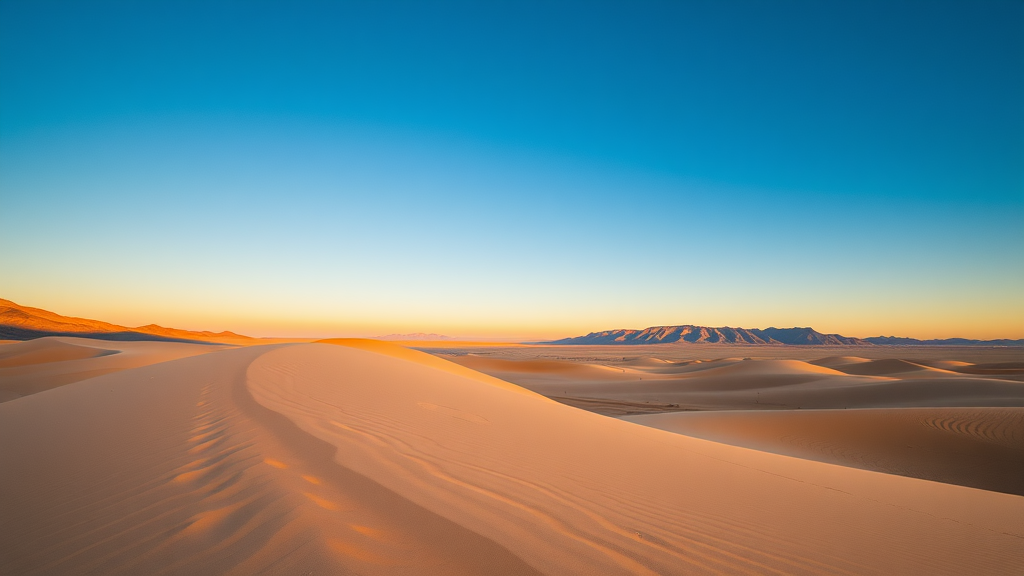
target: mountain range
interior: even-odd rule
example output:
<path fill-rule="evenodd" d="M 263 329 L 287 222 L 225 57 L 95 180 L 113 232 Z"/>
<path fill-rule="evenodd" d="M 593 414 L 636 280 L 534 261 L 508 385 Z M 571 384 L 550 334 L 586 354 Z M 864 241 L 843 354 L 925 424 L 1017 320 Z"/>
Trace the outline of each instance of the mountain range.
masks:
<path fill-rule="evenodd" d="M 1024 339 L 975 340 L 960 338 L 924 340 L 888 336 L 861 338 L 848 337 L 836 334 L 823 334 L 809 327 L 750 329 L 726 327 L 709 327 L 690 325 L 648 327 L 642 330 L 622 329 L 594 332 L 586 335 L 545 342 L 547 344 L 576 345 L 631 345 L 681 343 L 758 344 L 776 345 L 853 346 L 890 345 L 899 346 L 1024 346 Z"/>
<path fill-rule="evenodd" d="M 453 338 L 448 336 L 434 333 L 410 333 L 408 334 L 391 334 L 383 336 L 378 336 L 372 339 L 390 341 L 442 341 L 453 340 Z"/>
<path fill-rule="evenodd" d="M 226 331 L 217 333 L 206 331 L 195 331 L 167 328 L 154 324 L 132 328 L 95 320 L 64 316 L 38 308 L 23 306 L 8 300 L 0 299 L 0 339 L 27 340 L 47 336 L 69 336 L 95 338 L 109 340 L 146 340 L 184 342 L 217 342 L 250 340 L 250 337 Z"/>

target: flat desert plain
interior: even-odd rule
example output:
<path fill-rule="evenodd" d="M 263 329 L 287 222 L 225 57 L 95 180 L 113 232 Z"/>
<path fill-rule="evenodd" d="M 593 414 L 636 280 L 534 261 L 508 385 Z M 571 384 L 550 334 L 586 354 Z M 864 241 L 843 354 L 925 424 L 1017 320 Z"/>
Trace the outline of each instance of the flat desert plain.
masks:
<path fill-rule="evenodd" d="M 426 352 L 384 342 L 357 340 L 236 346 L 46 338 L 0 345 L 0 574 L 1024 574 L 1024 499 L 1021 481 L 1024 363 L 1018 350 L 699 346 L 601 347 L 435 347 Z"/>

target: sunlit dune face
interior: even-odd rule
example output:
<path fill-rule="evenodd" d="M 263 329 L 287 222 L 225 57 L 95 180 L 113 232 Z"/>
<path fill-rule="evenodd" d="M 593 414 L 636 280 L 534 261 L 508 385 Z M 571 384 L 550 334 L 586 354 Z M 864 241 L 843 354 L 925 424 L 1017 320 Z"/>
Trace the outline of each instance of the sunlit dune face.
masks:
<path fill-rule="evenodd" d="M 490 422 L 484 417 L 468 412 L 426 402 L 417 402 L 417 405 L 421 408 L 441 414 L 456 419 L 477 424 L 489 424 Z"/>
<path fill-rule="evenodd" d="M 338 504 L 325 498 L 316 495 L 309 492 L 304 492 L 303 495 L 316 505 L 326 510 L 335 511 L 339 509 Z"/>
<path fill-rule="evenodd" d="M 463 377 L 472 379 L 520 393 L 531 395 L 534 393 L 503 381 L 428 354 L 386 342 L 368 339 L 330 339 L 318 341 L 320 343 L 344 346 L 372 352 L 413 362 Z"/>
<path fill-rule="evenodd" d="M 385 533 L 379 530 L 367 526 L 363 526 L 350 523 L 349 528 L 358 533 L 373 539 L 380 540 L 385 536 Z"/>
<path fill-rule="evenodd" d="M 336 553 L 345 557 L 369 564 L 382 565 L 392 564 L 388 558 L 363 547 L 356 543 L 336 538 L 328 541 L 329 547 Z"/>
<path fill-rule="evenodd" d="M 227 520 L 231 514 L 242 507 L 245 503 L 239 503 L 234 505 L 221 508 L 200 513 L 195 516 L 192 522 L 183 532 L 187 535 L 195 535 L 212 531 Z"/>
<path fill-rule="evenodd" d="M 175 476 L 173 480 L 180 483 L 189 482 L 196 479 L 202 475 L 206 470 L 194 470 L 194 471 L 183 473 Z"/>

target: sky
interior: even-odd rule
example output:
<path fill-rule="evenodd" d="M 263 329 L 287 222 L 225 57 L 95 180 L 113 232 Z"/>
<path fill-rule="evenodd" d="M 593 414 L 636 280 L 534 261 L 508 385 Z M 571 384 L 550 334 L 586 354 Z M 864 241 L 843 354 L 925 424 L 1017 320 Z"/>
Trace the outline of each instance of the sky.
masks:
<path fill-rule="evenodd" d="M 0 0 L 0 297 L 65 314 L 133 326 L 151 323 L 190 329 L 230 330 L 257 336 L 359 336 L 418 331 L 487 338 L 561 338 L 606 329 L 685 324 L 754 328 L 804 326 L 849 336 L 1024 338 L 1024 2 L 900 0 L 629 2 L 64 2 Z"/>

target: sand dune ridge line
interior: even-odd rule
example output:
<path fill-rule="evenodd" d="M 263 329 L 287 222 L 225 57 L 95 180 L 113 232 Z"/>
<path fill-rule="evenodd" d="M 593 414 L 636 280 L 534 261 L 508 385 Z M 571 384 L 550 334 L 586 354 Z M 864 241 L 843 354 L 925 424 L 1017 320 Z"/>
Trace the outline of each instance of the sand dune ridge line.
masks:
<path fill-rule="evenodd" d="M 621 423 L 511 392 L 507 387 L 480 387 L 477 380 L 452 378 L 423 364 L 395 364 L 378 353 L 360 349 L 334 350 L 311 345 L 278 350 L 263 356 L 249 367 L 249 388 L 260 403 L 289 416 L 302 429 L 338 447 L 337 461 L 502 544 L 546 573 L 576 573 L 580 566 L 562 563 L 566 553 L 604 573 L 616 573 L 624 567 L 600 549 L 621 551 L 628 558 L 641 558 L 659 574 L 678 571 L 680 558 L 700 559 L 705 568 L 730 572 L 777 570 L 784 573 L 871 572 L 863 557 L 838 556 L 811 543 L 824 535 L 804 533 L 799 549 L 776 543 L 767 548 L 763 529 L 738 532 L 699 517 L 731 517 L 738 495 L 767 490 L 776 495 L 794 494 L 795 502 L 810 498 L 857 516 L 873 510 L 898 524 L 941 525 L 948 521 L 976 534 L 1021 533 L 1020 524 L 993 524 L 991 515 L 966 516 L 943 505 L 941 499 L 920 498 L 926 493 L 966 489 L 846 469 L 738 449 L 643 429 L 619 428 Z M 493 423 L 478 439 L 427 417 L 416 402 L 427 402 L 479 414 Z M 795 518 L 803 515 L 763 500 L 756 504 L 743 497 L 744 524 L 753 526 L 768 519 Z M 902 545 L 888 537 L 876 542 L 868 533 L 855 531 L 843 537 L 884 549 Z M 919 570 L 942 571 L 950 568 L 909 553 Z M 722 484 L 746 486 L 721 501 Z M 695 521 L 689 534 L 678 526 L 686 517 Z M 912 486 L 917 498 L 893 498 Z M 689 465 L 702 469 L 698 476 L 687 472 Z M 524 521 L 536 535 L 521 531 Z M 532 510 L 558 522 L 542 520 Z M 840 528 L 819 526 L 815 532 Z M 651 534 L 647 542 L 635 534 Z"/>

